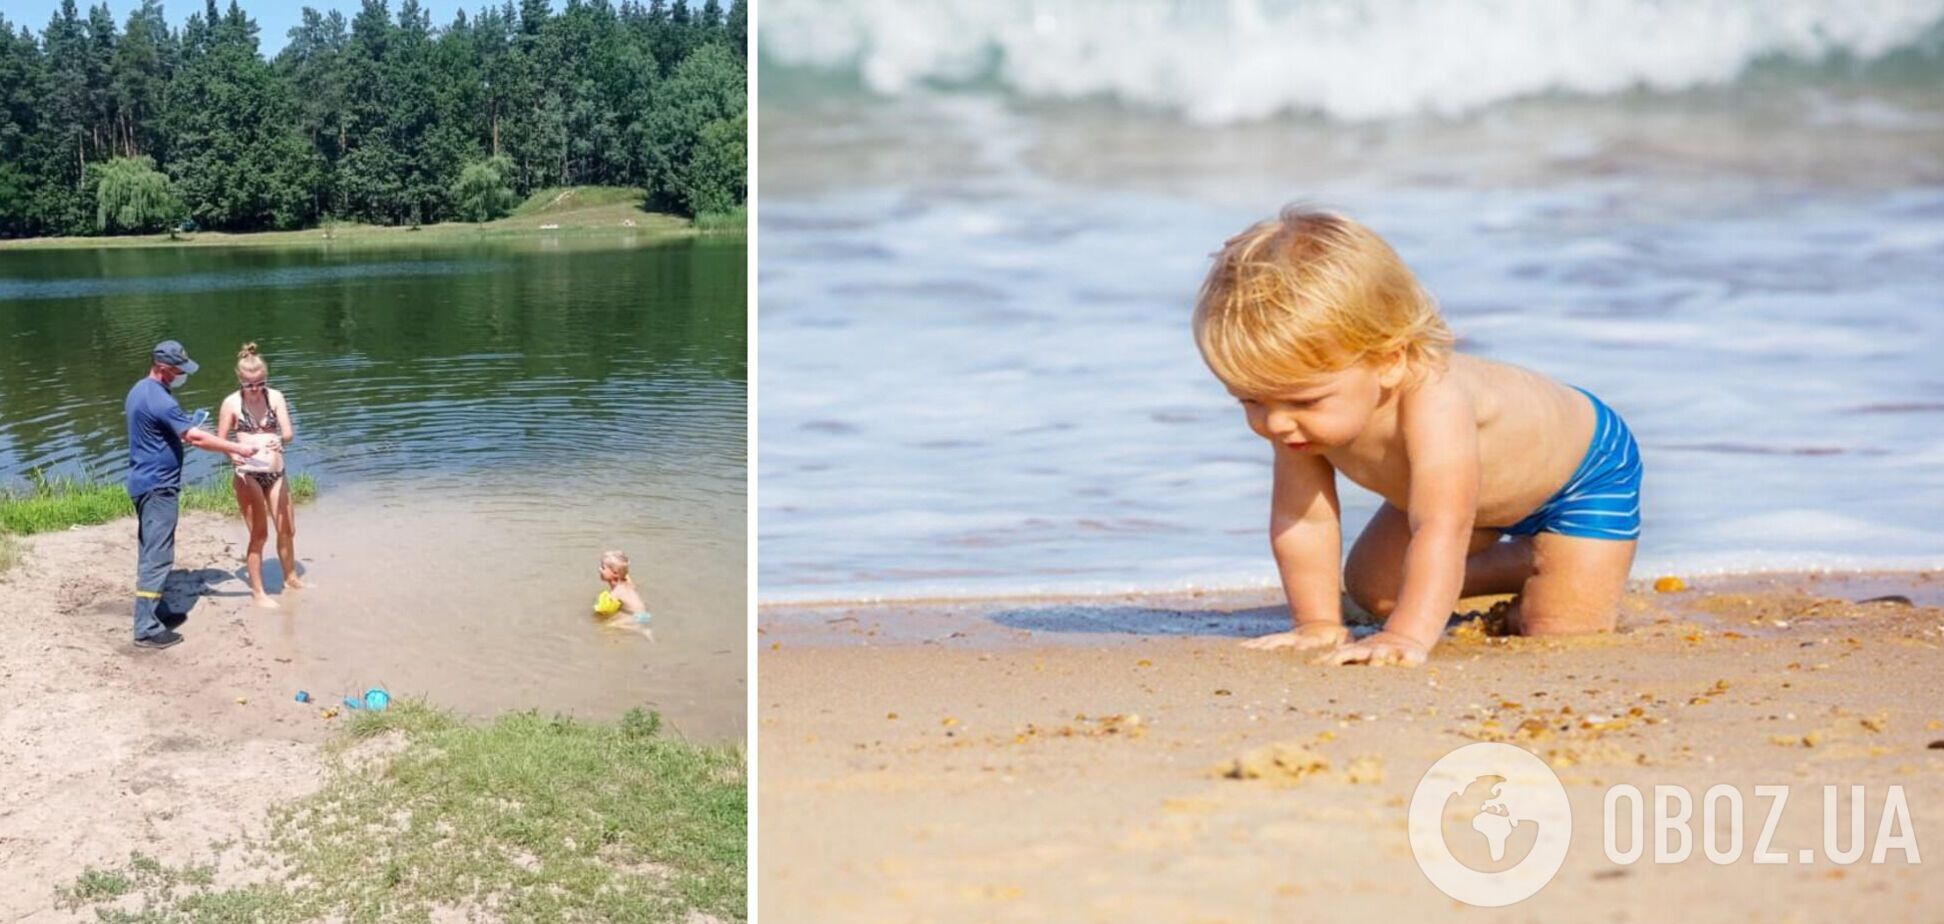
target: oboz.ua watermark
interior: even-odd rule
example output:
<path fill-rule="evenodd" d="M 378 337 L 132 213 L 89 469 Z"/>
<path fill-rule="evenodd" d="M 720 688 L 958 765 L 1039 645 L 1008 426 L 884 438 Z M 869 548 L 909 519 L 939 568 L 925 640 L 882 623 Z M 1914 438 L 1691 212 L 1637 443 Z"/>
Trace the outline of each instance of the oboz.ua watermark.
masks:
<path fill-rule="evenodd" d="M 1684 863 L 1698 855 L 1718 865 L 1740 862 L 1745 855 L 1755 864 L 1838 864 L 1921 863 L 1920 847 L 1902 785 L 1889 785 L 1871 818 L 1869 792 L 1862 785 L 1754 785 L 1751 798 L 1736 786 L 1718 783 L 1696 797 L 1686 786 L 1654 785 L 1649 792 L 1627 783 L 1609 787 L 1602 800 L 1603 853 L 1612 864 Z M 1409 809 L 1409 834 L 1414 857 L 1431 882 L 1452 898 L 1475 906 L 1496 907 L 1515 903 L 1538 893 L 1564 865 L 1574 822 L 1564 786 L 1544 760 L 1515 745 L 1481 742 L 1455 749 L 1432 765 L 1415 788 Z M 1812 788 L 1821 792 L 1822 848 L 1802 847 L 1792 852 L 1774 845 L 1775 832 L 1793 795 Z"/>

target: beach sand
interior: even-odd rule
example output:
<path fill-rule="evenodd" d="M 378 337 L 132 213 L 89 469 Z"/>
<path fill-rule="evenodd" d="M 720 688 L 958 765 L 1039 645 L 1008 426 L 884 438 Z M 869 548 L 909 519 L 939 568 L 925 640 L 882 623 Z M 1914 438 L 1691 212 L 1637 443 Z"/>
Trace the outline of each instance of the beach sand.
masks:
<path fill-rule="evenodd" d="M 247 585 L 234 577 L 241 564 L 240 528 L 230 517 L 188 513 L 178 531 L 176 565 L 165 596 L 176 609 L 193 602 L 183 644 L 157 652 L 131 645 L 131 599 L 136 533 L 133 520 L 29 537 L 24 561 L 0 577 L 0 607 L 11 635 L 0 649 L 0 864 L 0 922 L 66 920 L 75 916 L 56 907 L 58 887 L 70 886 L 86 867 L 119 867 L 135 851 L 173 866 L 216 861 L 216 883 L 227 886 L 259 876 L 232 851 L 219 858 L 211 844 L 233 843 L 264 828 L 271 805 L 312 792 L 323 782 L 327 765 L 317 749 L 342 719 L 323 719 L 320 705 L 294 702 L 297 683 L 279 649 L 271 617 L 252 607 Z"/>
<path fill-rule="evenodd" d="M 1240 649 L 1240 638 L 1278 629 L 1285 618 L 1271 593 L 764 608 L 759 619 L 759 919 L 798 921 L 1285 921 L 1469 915 L 1514 920 L 1938 920 L 1944 913 L 1943 857 L 1944 790 L 1944 691 L 1938 683 L 1944 618 L 1944 573 L 1708 579 L 1683 592 L 1629 594 L 1618 633 L 1568 641 L 1490 638 L 1478 621 L 1453 630 L 1423 669 L 1311 666 L 1302 655 Z M 1574 824 L 1565 865 L 1537 896 L 1498 911 L 1473 911 L 1439 892 L 1414 863 L 1405 809 L 1426 768 L 1449 751 L 1477 740 L 1510 740 L 1547 759 L 1566 786 Z M 1684 786 L 1694 799 L 1692 856 L 1676 864 L 1611 862 L 1602 847 L 1603 794 L 1618 783 Z M 1864 840 L 1874 846 L 1890 786 L 1902 786 L 1923 863 L 1892 849 L 1884 865 L 1832 863 L 1823 847 L 1823 784 L 1865 785 Z M 1702 795 L 1717 783 L 1740 791 L 1743 841 L 1737 861 L 1720 866 L 1703 856 Z M 1754 792 L 1758 783 L 1793 786 L 1767 849 L 1787 855 L 1786 865 L 1757 865 L 1752 858 L 1773 801 Z M 1262 778 L 1230 779 L 1238 762 Z M 1714 844 L 1729 848 L 1725 819 Z"/>

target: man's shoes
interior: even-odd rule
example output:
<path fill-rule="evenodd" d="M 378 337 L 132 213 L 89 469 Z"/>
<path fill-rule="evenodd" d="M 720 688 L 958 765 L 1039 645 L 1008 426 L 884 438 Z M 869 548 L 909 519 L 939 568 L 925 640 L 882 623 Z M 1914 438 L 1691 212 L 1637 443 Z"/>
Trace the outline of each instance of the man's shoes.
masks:
<path fill-rule="evenodd" d="M 160 623 L 168 630 L 174 630 L 185 624 L 188 620 L 188 614 L 165 613 L 157 612 L 157 617 Z"/>
<path fill-rule="evenodd" d="M 170 647 L 183 641 L 183 636 L 173 630 L 165 628 L 162 632 L 143 638 L 135 639 L 134 644 L 138 647 L 156 649 L 162 649 Z"/>

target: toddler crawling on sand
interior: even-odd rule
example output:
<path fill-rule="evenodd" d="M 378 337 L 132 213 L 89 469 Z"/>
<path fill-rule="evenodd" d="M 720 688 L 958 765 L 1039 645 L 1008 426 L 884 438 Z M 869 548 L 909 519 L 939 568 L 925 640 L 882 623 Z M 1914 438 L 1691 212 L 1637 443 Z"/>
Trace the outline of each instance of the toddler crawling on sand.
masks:
<path fill-rule="evenodd" d="M 1231 238 L 1217 255 L 1198 298 L 1192 326 L 1207 365 L 1242 403 L 1251 428 L 1275 447 L 1270 539 L 1294 621 L 1294 629 L 1246 642 L 1252 648 L 1335 649 L 1320 659 L 1330 663 L 1421 664 L 1440 638 L 1459 597 L 1517 592 L 1509 617 L 1511 630 L 1528 636 L 1612 630 L 1639 536 L 1641 457 L 1623 420 L 1594 396 L 1519 367 L 1461 355 L 1434 302 L 1392 249 L 1371 230 L 1343 216 L 1294 207 Z M 1353 547 L 1339 582 L 1341 527 L 1335 477 L 1338 472 L 1386 500 Z M 1385 621 L 1380 632 L 1353 643 L 1341 620 L 1340 587 L 1360 606 Z"/>

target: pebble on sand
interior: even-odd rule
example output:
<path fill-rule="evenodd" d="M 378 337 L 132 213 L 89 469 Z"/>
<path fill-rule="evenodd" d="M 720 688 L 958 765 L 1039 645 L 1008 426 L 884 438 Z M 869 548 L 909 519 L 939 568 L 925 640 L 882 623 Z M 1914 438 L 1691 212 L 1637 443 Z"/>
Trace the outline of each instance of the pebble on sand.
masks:
<path fill-rule="evenodd" d="M 1300 744 L 1278 743 L 1255 749 L 1213 768 L 1214 774 L 1224 778 L 1245 780 L 1262 779 L 1285 783 L 1294 783 L 1328 770 L 1329 762 L 1325 757 Z"/>

